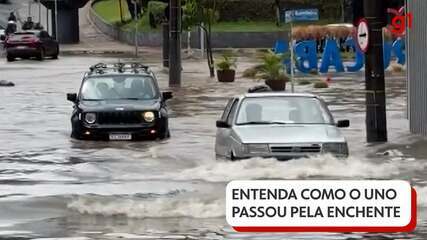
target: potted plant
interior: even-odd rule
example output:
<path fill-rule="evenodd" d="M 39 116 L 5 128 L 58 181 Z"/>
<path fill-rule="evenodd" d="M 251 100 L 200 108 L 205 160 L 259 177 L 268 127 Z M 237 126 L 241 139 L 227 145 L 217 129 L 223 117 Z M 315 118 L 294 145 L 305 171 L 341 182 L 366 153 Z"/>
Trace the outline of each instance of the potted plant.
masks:
<path fill-rule="evenodd" d="M 277 54 L 271 51 L 270 51 L 264 55 L 262 59 L 263 61 L 262 67 L 260 68 L 261 78 L 265 80 L 266 85 L 267 85 L 274 91 L 284 91 L 286 88 L 286 84 L 289 80 L 289 77 L 286 75 L 284 67 L 284 54 Z"/>
<path fill-rule="evenodd" d="M 234 82 L 235 78 L 235 75 L 236 59 L 233 58 L 227 55 L 223 55 L 221 59 L 216 64 L 218 69 L 217 72 L 217 77 L 219 82 Z"/>

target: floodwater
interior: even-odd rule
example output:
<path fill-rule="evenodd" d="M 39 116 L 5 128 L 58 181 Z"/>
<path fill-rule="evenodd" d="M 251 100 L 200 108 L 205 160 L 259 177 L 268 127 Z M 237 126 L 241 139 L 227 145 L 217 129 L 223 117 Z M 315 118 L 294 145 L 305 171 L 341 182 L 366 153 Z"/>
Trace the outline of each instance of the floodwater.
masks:
<path fill-rule="evenodd" d="M 391 75 L 387 76 L 389 131 L 390 143 L 369 146 L 365 143 L 364 124 L 364 86 L 361 74 L 342 74 L 334 77 L 330 89 L 314 91 L 324 97 L 337 119 L 351 119 L 351 128 L 342 130 L 350 143 L 351 157 L 345 161 L 326 156 L 284 162 L 268 159 L 254 159 L 237 162 L 230 162 L 214 159 L 215 122 L 230 96 L 245 92 L 247 88 L 258 83 L 251 80 L 239 78 L 234 84 L 220 84 L 206 76 L 206 63 L 193 62 L 184 64 L 183 89 L 173 89 L 175 98 L 169 102 L 172 117 L 170 121 L 172 138 L 166 141 L 150 142 L 83 142 L 70 139 L 70 115 L 73 105 L 65 100 L 65 93 L 77 91 L 83 74 L 89 65 L 102 61 L 114 61 L 97 57 L 64 57 L 57 61 L 20 61 L 12 63 L 0 62 L 0 79 L 15 81 L 15 88 L 0 88 L 0 239 L 159 239 L 414 239 L 427 239 L 426 200 L 427 188 L 426 161 L 427 155 L 426 140 L 409 134 L 405 111 L 406 101 L 404 76 Z M 418 191 L 418 228 L 413 234 L 248 234 L 236 233 L 225 223 L 225 186 L 227 182 L 236 179 L 401 179 L 410 181 Z M 153 68 L 159 74 L 161 88 L 167 89 L 167 76 L 161 69 Z M 297 86 L 297 92 L 313 91 L 311 86 Z M 240 61 L 241 70 L 249 64 Z"/>

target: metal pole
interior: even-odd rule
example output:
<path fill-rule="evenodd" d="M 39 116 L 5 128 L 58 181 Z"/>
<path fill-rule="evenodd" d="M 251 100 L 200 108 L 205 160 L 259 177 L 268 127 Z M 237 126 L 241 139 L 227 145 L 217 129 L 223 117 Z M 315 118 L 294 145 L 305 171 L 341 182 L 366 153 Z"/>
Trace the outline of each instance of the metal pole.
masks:
<path fill-rule="evenodd" d="M 39 17 L 38 17 L 40 25 L 42 21 L 41 18 L 41 1 L 39 0 L 38 3 L 39 13 Z"/>
<path fill-rule="evenodd" d="M 138 23 L 137 8 L 137 4 L 136 0 L 134 2 L 134 6 L 135 22 L 135 32 L 134 37 L 135 39 L 134 38 L 135 48 L 135 57 L 138 57 Z"/>
<path fill-rule="evenodd" d="M 28 17 L 31 17 L 32 9 L 31 10 L 32 6 L 32 2 L 31 1 L 33 0 L 29 0 L 28 9 Z"/>
<path fill-rule="evenodd" d="M 366 120 L 367 142 L 387 142 L 386 100 L 385 89 L 384 63 L 383 58 L 383 42 L 382 27 L 386 25 L 383 21 L 385 1 L 380 1 L 364 0 L 364 10 L 365 16 L 368 22 L 369 30 L 369 45 L 367 53 L 365 55 L 366 64 L 365 65 L 366 93 Z"/>
<path fill-rule="evenodd" d="M 163 26 L 163 49 L 162 53 L 163 57 L 163 67 L 168 68 L 169 66 L 169 46 L 170 42 L 169 35 L 169 24 L 167 23 L 165 23 L 161 26 Z"/>
<path fill-rule="evenodd" d="M 181 86 L 181 0 L 170 0 L 170 42 L 169 66 L 169 86 Z"/>
<path fill-rule="evenodd" d="M 55 0 L 55 35 L 56 41 L 60 42 L 59 41 L 58 25 L 58 3 L 57 1 L 59 0 Z"/>
<path fill-rule="evenodd" d="M 201 23 L 200 32 L 200 38 L 201 54 L 201 58 L 204 58 L 205 48 L 205 38 L 204 27 L 204 23 Z"/>
<path fill-rule="evenodd" d="M 52 35 L 52 33 L 53 32 L 49 31 L 50 26 L 49 25 L 49 19 L 50 11 L 47 7 L 46 10 L 46 31 Z"/>
<path fill-rule="evenodd" d="M 291 90 L 293 94 L 295 92 L 294 75 L 294 55 L 293 42 L 292 35 L 293 23 L 291 22 L 290 44 L 291 62 L 290 60 L 291 76 Z"/>

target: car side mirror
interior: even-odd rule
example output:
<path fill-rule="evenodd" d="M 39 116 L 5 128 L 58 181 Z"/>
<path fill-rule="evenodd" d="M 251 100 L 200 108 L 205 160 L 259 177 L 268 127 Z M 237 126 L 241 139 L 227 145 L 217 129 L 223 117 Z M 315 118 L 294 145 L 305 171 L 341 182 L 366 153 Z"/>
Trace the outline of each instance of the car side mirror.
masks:
<path fill-rule="evenodd" d="M 75 93 L 67 93 L 67 100 L 73 102 L 73 103 L 77 102 L 77 94 Z"/>
<path fill-rule="evenodd" d="M 220 120 L 216 122 L 217 129 L 218 128 L 228 128 L 232 127 L 226 122 L 224 121 L 220 121 Z"/>
<path fill-rule="evenodd" d="M 341 120 L 337 122 L 336 126 L 339 128 L 348 128 L 350 125 L 350 121 L 348 120 Z"/>
<path fill-rule="evenodd" d="M 0 38 L 1 41 L 5 41 L 6 40 L 6 36 L 5 35 L 1 35 Z"/>
<path fill-rule="evenodd" d="M 162 94 L 164 101 L 168 100 L 173 98 L 173 93 L 171 92 L 163 92 Z"/>

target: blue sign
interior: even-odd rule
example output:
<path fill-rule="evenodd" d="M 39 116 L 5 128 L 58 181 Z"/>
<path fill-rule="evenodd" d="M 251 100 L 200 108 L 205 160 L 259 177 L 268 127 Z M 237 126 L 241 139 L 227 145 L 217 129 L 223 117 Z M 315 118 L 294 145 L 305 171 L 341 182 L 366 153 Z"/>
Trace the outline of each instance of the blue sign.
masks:
<path fill-rule="evenodd" d="M 298 9 L 294 10 L 289 10 L 285 11 L 285 23 L 295 22 L 310 21 L 318 21 L 319 19 L 319 10 L 317 9 Z"/>
<path fill-rule="evenodd" d="M 319 67 L 317 55 L 316 41 L 310 40 L 301 41 L 294 46 L 295 55 L 297 60 L 295 64 L 297 69 L 301 72 L 305 73 L 309 73 L 310 70 L 315 69 L 322 73 L 328 73 L 332 67 L 337 72 L 356 72 L 362 69 L 364 65 L 364 53 L 356 47 L 355 58 L 353 62 L 347 62 L 344 66 L 336 40 L 328 39 L 323 52 Z M 393 54 L 399 64 L 404 65 L 406 60 L 404 42 L 401 38 L 392 42 L 386 42 L 384 45 L 384 70 L 389 66 Z M 355 45 L 354 39 L 347 39 L 345 45 L 353 48 Z"/>

